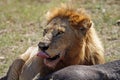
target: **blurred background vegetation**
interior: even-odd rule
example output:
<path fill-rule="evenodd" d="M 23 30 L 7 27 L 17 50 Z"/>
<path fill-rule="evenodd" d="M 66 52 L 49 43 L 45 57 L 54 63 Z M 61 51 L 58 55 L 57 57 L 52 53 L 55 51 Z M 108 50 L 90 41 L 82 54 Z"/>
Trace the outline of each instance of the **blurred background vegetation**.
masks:
<path fill-rule="evenodd" d="M 15 59 L 21 54 L 30 46 L 37 46 L 37 44 L 39 41 L 42 35 L 43 26 L 42 28 L 41 26 L 41 22 L 44 21 L 44 15 L 48 10 L 54 8 L 52 7 L 60 6 L 60 3 L 69 3 L 77 8 L 85 8 L 88 13 L 91 17 L 95 25 L 96 31 L 97 29 L 98 34 L 102 41 L 105 48 L 105 57 L 107 62 L 110 61 L 118 59 L 120 59 L 120 24 L 117 24 L 116 20 L 120 20 L 120 0 L 0 0 L 0 76 L 3 76 L 6 72 L 7 71 L 9 66 L 12 62 Z"/>

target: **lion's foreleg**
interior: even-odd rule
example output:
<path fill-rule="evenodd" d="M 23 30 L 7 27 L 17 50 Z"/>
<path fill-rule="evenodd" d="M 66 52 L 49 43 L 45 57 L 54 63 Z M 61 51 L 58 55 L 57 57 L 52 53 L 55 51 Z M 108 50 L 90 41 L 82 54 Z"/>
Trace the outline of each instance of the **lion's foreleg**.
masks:
<path fill-rule="evenodd" d="M 18 80 L 19 79 L 19 75 L 21 72 L 22 66 L 24 65 L 25 61 L 21 59 L 16 59 L 12 64 L 10 67 L 7 75 L 8 75 L 8 79 L 6 80 Z"/>
<path fill-rule="evenodd" d="M 14 61 L 10 67 L 7 74 L 7 79 L 10 80 L 19 80 L 19 76 L 21 72 L 22 68 L 25 63 L 29 58 L 31 54 L 31 52 L 34 48 L 35 47 L 31 47 L 29 48 L 28 48 L 26 52 L 23 54 L 19 56 L 19 58 Z"/>

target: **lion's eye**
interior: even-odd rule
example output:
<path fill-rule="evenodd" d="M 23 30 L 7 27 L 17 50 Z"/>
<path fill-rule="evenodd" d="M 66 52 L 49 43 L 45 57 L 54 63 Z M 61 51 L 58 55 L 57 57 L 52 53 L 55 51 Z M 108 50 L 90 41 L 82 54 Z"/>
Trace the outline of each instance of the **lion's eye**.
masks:
<path fill-rule="evenodd" d="M 63 32 L 63 31 L 58 31 L 54 36 L 54 37 L 58 37 L 65 32 Z"/>
<path fill-rule="evenodd" d="M 59 35 L 65 33 L 62 31 L 60 31 L 55 35 Z"/>
<path fill-rule="evenodd" d="M 43 37 L 48 31 L 48 29 L 44 29 L 43 33 Z"/>

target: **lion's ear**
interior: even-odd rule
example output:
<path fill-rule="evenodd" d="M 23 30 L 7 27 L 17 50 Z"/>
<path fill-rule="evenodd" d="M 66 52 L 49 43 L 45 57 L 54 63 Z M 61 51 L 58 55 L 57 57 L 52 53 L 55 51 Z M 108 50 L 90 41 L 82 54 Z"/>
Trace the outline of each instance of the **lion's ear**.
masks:
<path fill-rule="evenodd" d="M 88 30 L 89 30 L 92 25 L 92 23 L 89 19 L 85 19 L 81 21 L 80 21 L 79 25 L 79 29 L 81 32 L 81 33 L 85 35 Z"/>

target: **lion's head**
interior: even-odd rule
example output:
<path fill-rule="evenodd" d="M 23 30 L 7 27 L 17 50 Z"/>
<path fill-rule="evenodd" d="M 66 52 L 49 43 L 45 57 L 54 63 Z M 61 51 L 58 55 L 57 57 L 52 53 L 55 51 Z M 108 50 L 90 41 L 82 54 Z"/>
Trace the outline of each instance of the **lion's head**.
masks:
<path fill-rule="evenodd" d="M 66 7 L 62 7 L 60 8 L 56 8 L 47 13 L 47 24 L 43 34 L 43 39 L 38 45 L 41 50 L 38 54 L 38 56 L 40 56 L 44 58 L 44 64 L 49 67 L 56 68 L 54 69 L 59 68 L 59 69 L 66 66 L 78 64 L 84 64 L 89 65 L 103 63 L 104 61 L 103 48 L 101 45 L 100 41 L 97 36 L 94 29 L 93 24 L 91 21 L 90 17 L 84 12 L 81 10 L 69 9 L 71 8 Z"/>

